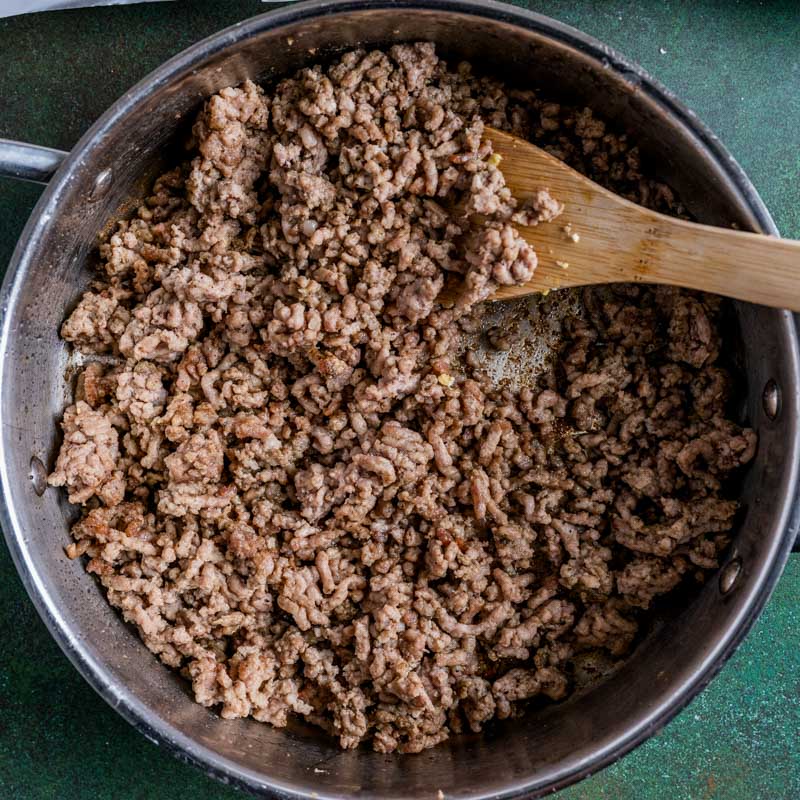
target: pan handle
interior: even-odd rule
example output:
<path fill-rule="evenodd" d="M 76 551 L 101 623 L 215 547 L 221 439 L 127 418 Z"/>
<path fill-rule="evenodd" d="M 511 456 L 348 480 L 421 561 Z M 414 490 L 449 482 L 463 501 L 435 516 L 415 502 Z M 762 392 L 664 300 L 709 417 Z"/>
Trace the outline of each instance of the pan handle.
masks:
<path fill-rule="evenodd" d="M 67 154 L 63 151 L 6 139 L 0 138 L 0 178 L 4 177 L 13 178 L 40 183 L 47 183 L 53 175 Z"/>

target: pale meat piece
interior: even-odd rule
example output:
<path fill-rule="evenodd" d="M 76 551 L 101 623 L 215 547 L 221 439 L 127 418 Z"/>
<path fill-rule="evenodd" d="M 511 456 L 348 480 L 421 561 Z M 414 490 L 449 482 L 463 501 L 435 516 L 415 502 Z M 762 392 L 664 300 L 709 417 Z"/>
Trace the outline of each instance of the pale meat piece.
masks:
<path fill-rule="evenodd" d="M 64 412 L 62 426 L 64 435 L 55 468 L 47 480 L 52 486 L 63 486 L 67 487 L 69 502 L 81 504 L 96 496 L 109 506 L 119 503 L 124 496 L 124 482 L 119 462 L 120 456 L 118 432 L 107 415 L 90 407 L 86 402 L 79 401 Z"/>

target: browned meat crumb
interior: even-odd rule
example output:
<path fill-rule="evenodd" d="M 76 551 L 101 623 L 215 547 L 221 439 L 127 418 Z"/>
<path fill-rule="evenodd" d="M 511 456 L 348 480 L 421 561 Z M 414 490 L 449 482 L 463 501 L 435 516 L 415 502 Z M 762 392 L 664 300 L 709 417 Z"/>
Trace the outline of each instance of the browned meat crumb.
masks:
<path fill-rule="evenodd" d="M 553 197 L 545 190 L 540 190 L 531 197 L 524 200 L 512 215 L 512 221 L 521 225 L 533 226 L 543 222 L 551 222 L 563 212 L 564 206 L 558 199 Z"/>
<path fill-rule="evenodd" d="M 118 432 L 105 412 L 93 410 L 86 402 L 79 401 L 65 411 L 62 423 L 64 438 L 55 468 L 49 479 L 50 485 L 67 487 L 69 501 L 73 503 L 85 503 L 95 495 L 109 506 L 120 503 L 124 496 L 124 482 L 119 462 L 120 456 Z"/>
<path fill-rule="evenodd" d="M 458 733 L 519 712 L 531 698 L 562 699 L 576 686 L 587 662 L 608 663 L 627 654 L 653 600 L 698 571 L 713 569 L 728 540 L 736 505 L 724 493 L 728 474 L 753 458 L 756 436 L 725 417 L 728 376 L 717 363 L 720 347 L 716 302 L 674 290 L 631 287 L 585 294 L 588 318 L 567 320 L 561 363 L 535 387 L 503 389 L 451 355 L 460 327 L 475 326 L 467 312 L 497 286 L 529 280 L 537 258 L 508 222 L 516 212 L 528 223 L 553 219 L 561 205 L 543 192 L 518 211 L 482 137 L 484 123 L 525 135 L 625 196 L 663 210 L 682 211 L 667 187 L 641 177 L 637 150 L 587 110 L 576 111 L 472 75 L 466 64 L 450 70 L 426 43 L 379 52 L 351 52 L 328 68 L 309 67 L 266 93 L 250 82 L 209 99 L 194 128 L 194 159 L 157 180 L 151 198 L 101 247 L 102 277 L 62 326 L 62 336 L 84 352 L 116 355 L 115 365 L 91 363 L 79 378 L 76 401 L 63 415 L 64 440 L 51 481 L 84 507 L 67 554 L 81 556 L 151 651 L 190 680 L 197 702 L 218 708 L 223 718 L 250 717 L 282 727 L 293 713 L 323 728 L 349 749 L 366 741 L 378 751 L 418 752 Z M 460 300 L 448 311 L 436 301 L 448 273 L 462 282 Z M 511 345 L 504 330 L 489 333 L 496 348 Z M 475 231 L 468 222 L 473 212 L 487 221 Z"/>

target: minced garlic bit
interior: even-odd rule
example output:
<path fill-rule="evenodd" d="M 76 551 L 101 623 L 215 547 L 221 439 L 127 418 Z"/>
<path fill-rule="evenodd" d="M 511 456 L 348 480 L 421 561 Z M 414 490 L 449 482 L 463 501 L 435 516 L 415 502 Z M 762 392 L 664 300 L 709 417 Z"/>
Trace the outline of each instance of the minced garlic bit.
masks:
<path fill-rule="evenodd" d="M 498 153 L 494 153 L 488 158 L 487 163 L 490 165 L 495 167 L 499 166 L 499 165 L 502 160 L 502 155 Z"/>
<path fill-rule="evenodd" d="M 573 232 L 571 223 L 568 223 L 562 226 L 562 230 L 566 235 L 566 237 L 574 243 L 580 242 L 580 237 L 577 232 Z"/>
<path fill-rule="evenodd" d="M 444 373 L 438 375 L 438 382 L 442 385 L 449 388 L 454 384 L 455 378 L 451 375 Z"/>
<path fill-rule="evenodd" d="M 563 261 L 558 260 L 555 262 L 557 266 L 561 267 L 563 269 L 568 269 L 570 263 Z"/>

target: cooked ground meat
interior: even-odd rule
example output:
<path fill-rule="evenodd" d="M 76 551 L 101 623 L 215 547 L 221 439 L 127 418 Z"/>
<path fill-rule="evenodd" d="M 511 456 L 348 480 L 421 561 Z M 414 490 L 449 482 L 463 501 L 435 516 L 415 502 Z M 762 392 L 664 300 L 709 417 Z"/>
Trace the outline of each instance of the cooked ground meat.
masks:
<path fill-rule="evenodd" d="M 499 285 L 528 280 L 537 258 L 508 222 L 515 214 L 529 223 L 553 219 L 561 205 L 544 191 L 517 209 L 482 137 L 484 123 L 525 135 L 617 191 L 651 207 L 681 212 L 669 189 L 640 175 L 637 150 L 587 110 L 568 109 L 441 62 L 429 43 L 376 52 L 350 52 L 331 66 L 307 68 L 267 93 L 250 82 L 211 97 L 194 125 L 194 160 L 160 177 L 145 204 L 101 246 L 102 272 L 62 328 L 63 337 L 85 353 L 104 353 L 104 361 L 87 366 L 63 421 L 64 440 L 51 481 L 84 507 L 67 554 L 81 556 L 150 649 L 191 681 L 196 700 L 230 718 L 249 716 L 282 727 L 296 714 L 327 730 L 347 749 L 366 741 L 378 751 L 415 752 L 522 710 L 529 698 L 564 698 L 586 662 L 626 656 L 654 598 L 713 568 L 728 539 L 737 504 L 724 495 L 728 475 L 753 457 L 756 436 L 725 416 L 729 378 L 719 363 L 718 301 L 670 289 L 627 287 L 585 293 L 586 315 L 565 320 L 561 361 L 535 384 L 514 389 L 493 385 L 469 359 L 457 365 L 454 354 L 461 330 L 475 330 L 478 304 Z M 447 278 L 462 288 L 450 308 L 436 301 Z M 514 347 L 513 338 L 492 332 L 495 346 Z"/>

